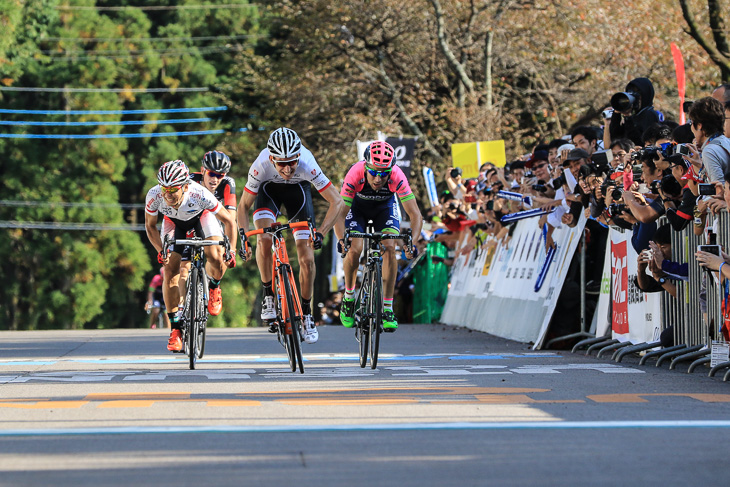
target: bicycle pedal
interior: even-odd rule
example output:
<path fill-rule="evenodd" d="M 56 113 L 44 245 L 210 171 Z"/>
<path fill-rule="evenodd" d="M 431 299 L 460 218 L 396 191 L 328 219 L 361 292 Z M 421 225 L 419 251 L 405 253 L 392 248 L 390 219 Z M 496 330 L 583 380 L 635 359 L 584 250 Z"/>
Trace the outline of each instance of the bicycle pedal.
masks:
<path fill-rule="evenodd" d="M 380 331 L 382 331 L 386 333 L 393 333 L 398 329 L 396 328 L 385 328 Z"/>
<path fill-rule="evenodd" d="M 278 324 L 276 323 L 271 323 L 268 328 L 268 332 L 273 334 L 277 333 L 278 329 Z"/>

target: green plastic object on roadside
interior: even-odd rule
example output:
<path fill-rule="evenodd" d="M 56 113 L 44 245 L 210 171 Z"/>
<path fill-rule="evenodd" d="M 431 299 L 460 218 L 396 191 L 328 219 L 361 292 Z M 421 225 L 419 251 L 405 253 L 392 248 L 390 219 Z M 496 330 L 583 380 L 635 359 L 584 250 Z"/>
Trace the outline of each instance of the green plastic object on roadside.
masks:
<path fill-rule="evenodd" d="M 425 324 L 438 322 L 440 318 L 447 297 L 449 281 L 449 268 L 443 261 L 448 256 L 448 250 L 443 244 L 436 242 L 430 242 L 426 249 L 426 256 L 418 264 L 413 271 L 414 292 L 413 309 L 413 322 Z"/>

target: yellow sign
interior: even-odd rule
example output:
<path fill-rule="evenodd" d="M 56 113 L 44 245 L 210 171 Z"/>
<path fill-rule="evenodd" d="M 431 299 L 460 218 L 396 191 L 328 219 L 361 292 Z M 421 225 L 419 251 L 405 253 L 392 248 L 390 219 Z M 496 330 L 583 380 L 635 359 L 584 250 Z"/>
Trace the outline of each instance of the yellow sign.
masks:
<path fill-rule="evenodd" d="M 490 162 L 499 167 L 503 167 L 506 162 L 505 145 L 503 140 L 497 140 L 495 141 L 487 141 L 452 144 L 451 149 L 452 155 L 453 167 L 460 167 L 462 170 L 462 178 L 477 178 L 479 171 L 479 167 L 486 162 Z"/>

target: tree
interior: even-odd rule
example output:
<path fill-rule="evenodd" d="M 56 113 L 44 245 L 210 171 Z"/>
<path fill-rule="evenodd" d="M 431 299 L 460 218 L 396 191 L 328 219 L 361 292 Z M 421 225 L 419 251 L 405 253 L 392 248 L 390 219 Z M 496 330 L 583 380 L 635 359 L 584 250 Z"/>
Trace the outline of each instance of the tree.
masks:
<path fill-rule="evenodd" d="M 679 0 L 683 16 L 687 26 L 687 32 L 707 54 L 715 65 L 720 69 L 722 81 L 726 83 L 730 82 L 730 46 L 728 42 L 727 31 L 723 13 L 728 5 L 722 6 L 720 0 L 707 0 L 707 9 L 702 16 L 707 25 L 701 25 L 694 14 L 689 0 Z M 708 37 L 708 27 L 711 41 Z"/>

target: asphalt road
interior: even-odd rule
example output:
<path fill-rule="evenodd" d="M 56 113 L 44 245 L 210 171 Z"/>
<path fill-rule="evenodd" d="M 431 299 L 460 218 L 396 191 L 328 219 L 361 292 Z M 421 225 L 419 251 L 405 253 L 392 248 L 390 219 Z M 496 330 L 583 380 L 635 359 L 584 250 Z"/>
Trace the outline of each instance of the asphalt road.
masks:
<path fill-rule="evenodd" d="M 730 481 L 730 384 L 708 376 L 706 367 L 687 375 L 685 366 L 678 370 L 639 364 L 634 356 L 618 363 L 563 351 L 532 351 L 528 346 L 469 330 L 435 325 L 402 325 L 397 333 L 383 336 L 378 370 L 359 368 L 353 331 L 337 326 L 320 327 L 320 342 L 304 346 L 305 374 L 290 372 L 281 346 L 263 329 L 209 329 L 206 355 L 191 372 L 184 357 L 166 352 L 166 332 L 157 330 L 0 332 L 0 485 L 108 486 L 371 485 L 423 486 L 428 485 L 728 485 Z"/>

